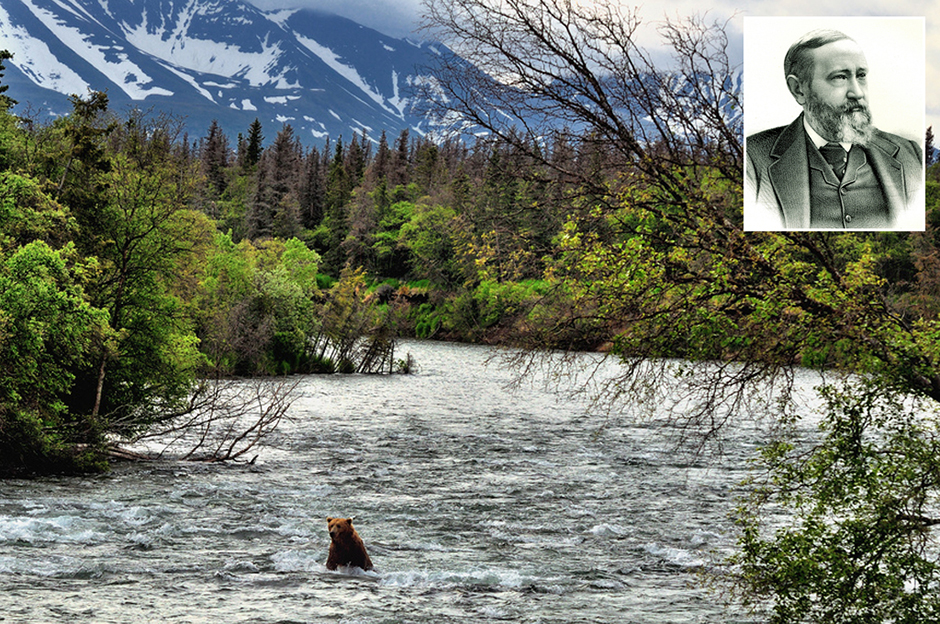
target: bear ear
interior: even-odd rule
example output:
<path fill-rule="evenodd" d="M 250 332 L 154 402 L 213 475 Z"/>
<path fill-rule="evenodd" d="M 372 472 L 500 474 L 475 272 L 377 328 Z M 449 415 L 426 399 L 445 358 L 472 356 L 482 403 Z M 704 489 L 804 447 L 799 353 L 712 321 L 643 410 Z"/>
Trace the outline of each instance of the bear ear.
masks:
<path fill-rule="evenodd" d="M 351 524 L 352 524 L 355 519 L 355 516 L 353 516 L 348 518 L 347 517 L 346 521 Z"/>
<path fill-rule="evenodd" d="M 327 517 L 326 520 L 329 523 L 333 521 L 335 519 L 331 517 Z"/>

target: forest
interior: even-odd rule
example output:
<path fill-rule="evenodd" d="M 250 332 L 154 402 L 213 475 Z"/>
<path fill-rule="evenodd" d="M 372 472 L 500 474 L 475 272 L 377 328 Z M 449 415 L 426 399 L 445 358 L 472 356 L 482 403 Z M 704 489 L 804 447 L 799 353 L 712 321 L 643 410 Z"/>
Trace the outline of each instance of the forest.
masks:
<path fill-rule="evenodd" d="M 105 93 L 73 96 L 73 114 L 45 123 L 12 114 L 9 95 L 0 111 L 0 261 L 0 359 L 3 367 L 0 440 L 4 473 L 101 470 L 113 446 L 192 412 L 198 379 L 324 372 L 393 372 L 409 365 L 394 358 L 394 338 L 404 336 L 498 343 L 520 343 L 535 315 L 551 314 L 555 305 L 570 305 L 570 297 L 554 300 L 553 276 L 566 262 L 566 227 L 587 218 L 592 232 L 612 233 L 595 209 L 608 200 L 583 193 L 575 175 L 566 180 L 505 141 L 481 139 L 471 146 L 455 139 L 438 143 L 402 132 L 391 145 L 383 133 L 376 141 L 364 134 L 306 149 L 287 124 L 268 142 L 257 120 L 233 146 L 217 123 L 195 140 L 183 134 L 181 120 L 134 110 L 122 114 L 110 109 Z M 600 143 L 559 141 L 547 148 L 558 165 L 602 181 L 613 175 Z M 609 323 L 593 323 L 561 336 L 569 348 L 595 348 L 610 340 Z"/>

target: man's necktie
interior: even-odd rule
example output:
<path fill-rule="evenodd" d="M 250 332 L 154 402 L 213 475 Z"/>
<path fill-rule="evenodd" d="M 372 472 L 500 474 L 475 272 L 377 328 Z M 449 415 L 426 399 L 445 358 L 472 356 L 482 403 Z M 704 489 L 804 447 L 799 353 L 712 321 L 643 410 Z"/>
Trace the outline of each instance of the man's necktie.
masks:
<path fill-rule="evenodd" d="M 841 145 L 833 143 L 828 143 L 820 148 L 820 152 L 832 168 L 836 176 L 841 180 L 845 172 L 847 161 L 847 153 Z"/>

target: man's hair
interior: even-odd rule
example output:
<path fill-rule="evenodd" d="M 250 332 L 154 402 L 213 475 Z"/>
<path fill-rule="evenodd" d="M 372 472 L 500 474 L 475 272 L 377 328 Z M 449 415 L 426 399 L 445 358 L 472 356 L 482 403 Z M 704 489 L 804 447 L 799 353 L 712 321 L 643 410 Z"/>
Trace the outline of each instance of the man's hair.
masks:
<path fill-rule="evenodd" d="M 845 39 L 852 40 L 849 36 L 839 31 L 830 29 L 819 29 L 807 33 L 790 46 L 784 60 L 785 77 L 794 74 L 802 83 L 811 80 L 814 67 L 814 62 L 810 51 L 831 43 Z"/>

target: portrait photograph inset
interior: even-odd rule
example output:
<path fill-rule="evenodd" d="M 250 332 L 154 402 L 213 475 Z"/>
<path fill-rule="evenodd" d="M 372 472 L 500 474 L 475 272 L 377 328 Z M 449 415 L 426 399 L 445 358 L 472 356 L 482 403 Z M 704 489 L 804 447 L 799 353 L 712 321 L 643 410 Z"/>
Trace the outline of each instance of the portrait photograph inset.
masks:
<path fill-rule="evenodd" d="M 745 151 L 744 225 L 745 231 L 828 230 L 920 231 L 924 230 L 925 50 L 925 26 L 923 17 L 848 17 L 840 18 L 746 17 L 744 21 L 744 105 Z"/>

